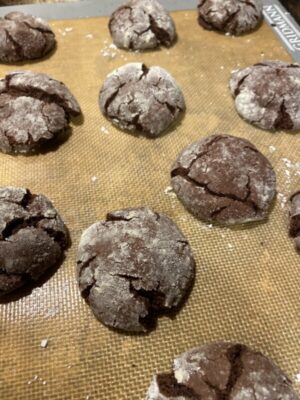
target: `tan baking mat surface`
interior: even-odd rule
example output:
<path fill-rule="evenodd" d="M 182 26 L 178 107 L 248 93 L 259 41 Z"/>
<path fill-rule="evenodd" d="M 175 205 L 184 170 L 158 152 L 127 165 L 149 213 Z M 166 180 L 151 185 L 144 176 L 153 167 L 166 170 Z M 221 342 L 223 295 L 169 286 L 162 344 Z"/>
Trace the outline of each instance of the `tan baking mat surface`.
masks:
<path fill-rule="evenodd" d="M 70 230 L 73 243 L 61 268 L 44 284 L 22 299 L 0 306 L 0 400 L 82 399 L 137 400 L 143 399 L 153 372 L 166 370 L 175 355 L 193 346 L 218 339 L 242 341 L 268 354 L 290 375 L 297 389 L 296 375 L 300 370 L 300 258 L 287 235 L 287 210 L 284 206 L 284 197 L 300 186 L 300 135 L 284 133 L 268 133 L 249 126 L 237 117 L 227 85 L 230 70 L 269 58 L 290 59 L 266 23 L 254 34 L 237 39 L 202 30 L 196 23 L 196 12 L 178 12 L 173 14 L 180 39 L 172 49 L 141 54 L 118 51 L 111 48 L 106 18 L 52 22 L 59 44 L 56 53 L 47 60 L 20 67 L 48 73 L 65 82 L 81 103 L 85 123 L 74 127 L 72 136 L 57 150 L 43 155 L 27 157 L 0 154 L 0 185 L 28 186 L 34 193 L 43 193 L 53 200 Z M 197 263 L 196 283 L 188 301 L 175 320 L 161 318 L 155 332 L 147 336 L 128 336 L 111 331 L 96 320 L 80 296 L 75 279 L 75 261 L 77 246 L 82 230 L 101 218 L 110 210 L 139 205 L 147 205 L 172 217 L 190 240 Z M 249 139 L 271 160 L 277 173 L 279 196 L 268 223 L 233 230 L 208 227 L 186 212 L 177 199 L 164 192 L 169 185 L 170 166 L 180 150 L 192 141 L 215 132 L 229 133 Z M 187 105 L 187 114 L 175 131 L 156 140 L 135 137 L 115 129 L 103 118 L 98 109 L 98 90 L 105 76 L 113 69 L 131 61 L 143 61 L 149 65 L 158 64 L 171 72 L 183 89 Z M 0 76 L 16 67 L 0 66 Z M 44 338 L 49 340 L 48 348 L 42 350 L 40 343 Z"/>

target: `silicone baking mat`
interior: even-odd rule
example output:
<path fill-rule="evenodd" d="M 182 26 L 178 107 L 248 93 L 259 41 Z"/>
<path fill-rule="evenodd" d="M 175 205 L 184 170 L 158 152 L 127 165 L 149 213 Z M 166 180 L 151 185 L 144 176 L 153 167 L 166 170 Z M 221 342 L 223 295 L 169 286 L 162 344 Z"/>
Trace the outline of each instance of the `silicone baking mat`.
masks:
<path fill-rule="evenodd" d="M 241 341 L 271 356 L 290 376 L 299 392 L 300 386 L 296 378 L 300 370 L 300 258 L 287 234 L 287 199 L 289 194 L 300 187 L 300 135 L 282 132 L 271 133 L 251 127 L 237 116 L 228 87 L 230 71 L 266 59 L 291 60 L 266 22 L 254 33 L 237 38 L 203 30 L 197 25 L 196 12 L 173 12 L 179 38 L 174 48 L 140 54 L 117 50 L 112 46 L 107 27 L 108 17 L 51 22 L 58 39 L 58 49 L 51 57 L 39 62 L 10 67 L 0 65 L 0 76 L 15 69 L 30 69 L 44 72 L 66 83 L 82 105 L 84 119 L 73 125 L 71 137 L 58 148 L 36 156 L 13 156 L 0 154 L 0 185 L 28 186 L 34 193 L 42 193 L 51 198 L 65 220 L 72 236 L 72 245 L 63 264 L 51 278 L 24 297 L 0 306 L 0 400 L 82 399 L 139 400 L 144 397 L 153 373 L 168 369 L 174 356 L 191 347 L 215 340 Z M 148 206 L 173 218 L 190 241 L 197 264 L 196 282 L 187 303 L 175 319 L 161 318 L 155 331 L 145 336 L 124 335 L 110 330 L 96 320 L 79 294 L 75 273 L 76 250 L 82 231 L 111 210 L 140 205 Z M 276 171 L 278 180 L 278 196 L 268 222 L 232 229 L 211 227 L 199 221 L 187 212 L 168 187 L 171 164 L 184 146 L 204 136 L 218 132 L 231 134 L 249 139 L 270 159 Z M 149 65 L 159 65 L 169 70 L 183 89 L 187 105 L 187 111 L 181 123 L 171 132 L 155 140 L 135 136 L 121 132 L 104 119 L 98 108 L 98 93 L 105 76 L 115 68 L 132 61 L 142 61 Z M 47 348 L 41 348 L 41 340 L 48 340 Z"/>

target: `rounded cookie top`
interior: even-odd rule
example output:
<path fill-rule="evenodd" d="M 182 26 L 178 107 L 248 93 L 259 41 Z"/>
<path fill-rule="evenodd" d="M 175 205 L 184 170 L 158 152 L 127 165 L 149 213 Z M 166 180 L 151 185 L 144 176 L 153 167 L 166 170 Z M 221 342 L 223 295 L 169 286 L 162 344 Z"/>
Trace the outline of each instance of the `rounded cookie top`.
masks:
<path fill-rule="evenodd" d="M 291 64 L 280 61 L 265 61 L 249 67 L 233 72 L 230 81 L 230 89 L 232 94 L 235 99 L 235 104 L 237 111 L 246 121 L 263 129 L 274 130 L 280 129 L 287 130 L 295 130 L 300 128 L 300 66 L 296 64 Z"/>
<path fill-rule="evenodd" d="M 118 127 L 125 130 L 142 133 L 151 137 L 157 137 L 171 125 L 185 108 L 185 101 L 181 90 L 174 79 L 167 71 L 162 68 L 155 66 L 149 68 L 145 65 L 141 63 L 130 63 L 113 71 L 106 79 L 101 89 L 99 100 L 102 113 Z"/>
<path fill-rule="evenodd" d="M 276 191 L 276 178 L 275 173 L 269 161 L 248 140 L 228 135 L 213 135 L 204 138 L 190 145 L 182 151 L 172 168 L 171 175 L 172 185 L 177 196 L 187 208 L 200 219 L 210 222 L 216 222 L 229 225 L 265 219 Z"/>
<path fill-rule="evenodd" d="M 291 382 L 281 369 L 261 353 L 252 350 L 243 344 L 218 342 L 190 350 L 175 359 L 172 373 L 159 374 L 155 376 L 148 391 L 147 400 L 198 400 L 205 399 L 216 400 L 221 399 L 242 400 L 276 400 L 280 399 L 291 400 L 300 400 L 291 386 Z"/>
<path fill-rule="evenodd" d="M 262 11 L 263 9 L 262 1 L 260 0 L 199 0 L 198 9 L 198 21 L 200 25 L 209 30 L 216 30 L 235 35 L 239 35 L 255 29 L 261 21 L 263 17 Z"/>
<path fill-rule="evenodd" d="M 65 226 L 57 211 L 52 204 L 45 196 L 32 194 L 28 189 L 11 187 L 1 187 L 0 193 L 0 296 L 13 291 L 22 286 L 29 281 L 36 280 L 48 269 L 56 265 L 60 260 L 64 250 L 68 244 L 68 234 Z"/>
<path fill-rule="evenodd" d="M 151 328 L 157 314 L 177 307 L 188 292 L 194 277 L 194 260 L 187 240 L 172 220 L 163 214 L 156 213 L 147 208 L 132 208 L 109 213 L 104 221 L 97 222 L 88 228 L 83 234 L 80 241 L 77 264 L 80 290 L 97 318 L 107 326 L 130 332 L 145 332 Z"/>
<path fill-rule="evenodd" d="M 81 110 L 75 98 L 64 84 L 44 74 L 27 71 L 9 73 L 5 78 L 0 80 L 0 150 L 6 153 L 21 152 L 26 153 L 37 150 L 44 143 L 56 137 L 65 130 L 68 126 L 70 115 L 75 116 L 80 114 Z"/>
<path fill-rule="evenodd" d="M 160 45 L 169 46 L 173 43 L 176 37 L 176 32 L 174 22 L 168 13 L 158 1 L 154 0 L 131 0 L 118 8 L 112 15 L 109 22 L 109 29 L 115 45 L 120 48 L 135 50 L 145 50 L 159 47 Z"/>
<path fill-rule="evenodd" d="M 20 12 L 11 12 L 3 18 L 0 18 L 0 61 L 9 63 L 40 58 L 47 54 L 55 47 L 56 43 L 55 36 L 52 30 L 46 21 L 28 14 Z"/>

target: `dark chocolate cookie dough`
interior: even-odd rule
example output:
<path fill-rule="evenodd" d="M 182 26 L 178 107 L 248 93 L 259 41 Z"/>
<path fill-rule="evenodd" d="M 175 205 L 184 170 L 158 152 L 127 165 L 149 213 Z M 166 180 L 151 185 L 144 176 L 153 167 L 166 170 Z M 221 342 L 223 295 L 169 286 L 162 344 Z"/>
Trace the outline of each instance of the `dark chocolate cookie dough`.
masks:
<path fill-rule="evenodd" d="M 24 285 L 29 281 L 36 281 L 48 269 L 54 266 L 59 262 L 68 243 L 68 235 L 64 223 L 50 201 L 45 196 L 31 194 L 29 189 L 9 187 L 2 187 L 0 190 L 0 296 L 13 291 Z"/>
<path fill-rule="evenodd" d="M 96 317 L 107 326 L 130 332 L 144 332 L 150 329 L 149 323 L 156 319 L 157 314 L 173 309 L 179 305 L 188 292 L 194 277 L 194 262 L 188 242 L 173 221 L 163 214 L 156 213 L 147 208 L 136 208 L 112 212 L 107 215 L 106 221 L 101 221 L 90 226 L 82 235 L 79 247 L 78 260 L 78 266 L 79 286 L 82 294 L 86 299 Z"/>
<path fill-rule="evenodd" d="M 232 400 L 300 400 L 291 386 L 291 382 L 281 369 L 261 353 L 253 350 L 242 344 L 220 342 L 206 345 L 202 347 L 193 349 L 183 354 L 174 360 L 173 371 L 169 373 L 155 375 L 147 395 L 147 400 Z"/>
<path fill-rule="evenodd" d="M 131 0 L 118 8 L 112 15 L 109 22 L 109 29 L 116 47 L 134 50 L 144 50 L 159 47 L 160 45 L 169 46 L 173 43 L 176 37 L 176 32 L 174 22 L 168 13 L 158 1 L 154 0 Z"/>
<path fill-rule="evenodd" d="M 294 238 L 296 247 L 299 251 L 300 249 L 300 191 L 298 191 L 291 196 L 290 200 L 291 204 L 290 213 L 290 236 Z"/>
<path fill-rule="evenodd" d="M 121 129 L 131 131 L 142 133 L 151 137 L 157 137 L 174 122 L 185 108 L 185 101 L 181 90 L 172 76 L 165 70 L 157 66 L 148 68 L 147 66 L 141 63 L 130 63 L 112 72 L 106 79 L 100 92 L 100 105 L 102 113 L 116 125 Z"/>
<path fill-rule="evenodd" d="M 54 48 L 56 43 L 54 34 L 47 22 L 31 15 L 18 12 L 11 12 L 3 18 L 0 18 L 0 61 L 9 63 L 14 62 L 34 59 L 42 57 L 48 53 Z"/>
<path fill-rule="evenodd" d="M 199 0 L 198 9 L 198 21 L 201 26 L 209 30 L 216 30 L 235 35 L 239 35 L 254 30 L 262 20 L 263 16 L 262 12 L 263 10 L 262 0 Z"/>
<path fill-rule="evenodd" d="M 263 129 L 274 130 L 280 129 L 287 130 L 295 130 L 300 128 L 300 66 L 296 64 L 291 64 L 280 61 L 265 61 L 249 67 L 233 72 L 230 82 L 231 93 L 235 99 L 235 104 L 237 111 L 246 121 Z"/>
<path fill-rule="evenodd" d="M 269 161 L 248 141 L 244 139 L 227 135 L 213 135 L 204 138 L 190 145 L 182 151 L 172 168 L 171 175 L 173 188 L 178 197 L 188 209 L 200 219 L 210 222 L 216 222 L 229 225 L 265 219 L 276 191 L 276 178 L 275 173 Z"/>
<path fill-rule="evenodd" d="M 64 84 L 44 74 L 27 71 L 9 73 L 5 78 L 0 80 L 0 151 L 7 153 L 19 152 L 26 153 L 36 150 L 48 141 L 57 137 L 65 131 L 68 126 L 70 116 L 76 116 L 80 114 L 81 110 L 76 100 Z"/>

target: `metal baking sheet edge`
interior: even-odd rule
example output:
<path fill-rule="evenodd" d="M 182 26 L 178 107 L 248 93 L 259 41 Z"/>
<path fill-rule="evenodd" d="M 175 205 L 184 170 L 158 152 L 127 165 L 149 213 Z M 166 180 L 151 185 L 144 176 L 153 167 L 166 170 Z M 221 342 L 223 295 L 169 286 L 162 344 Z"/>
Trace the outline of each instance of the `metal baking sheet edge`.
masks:
<path fill-rule="evenodd" d="M 33 14 L 49 20 L 62 19 L 70 19 L 85 18 L 110 15 L 119 5 L 124 3 L 124 0 L 85 0 L 72 3 L 40 4 L 36 4 L 12 6 L 4 6 L 0 7 L 0 17 L 12 11 L 21 11 Z M 264 8 L 264 14 L 265 18 L 282 42 L 288 51 L 295 60 L 300 63 L 300 27 L 291 15 L 285 9 L 278 0 L 263 0 Z M 188 10 L 195 9 L 196 5 L 196 0 L 161 0 L 162 4 L 168 9 L 173 11 L 182 10 Z"/>

